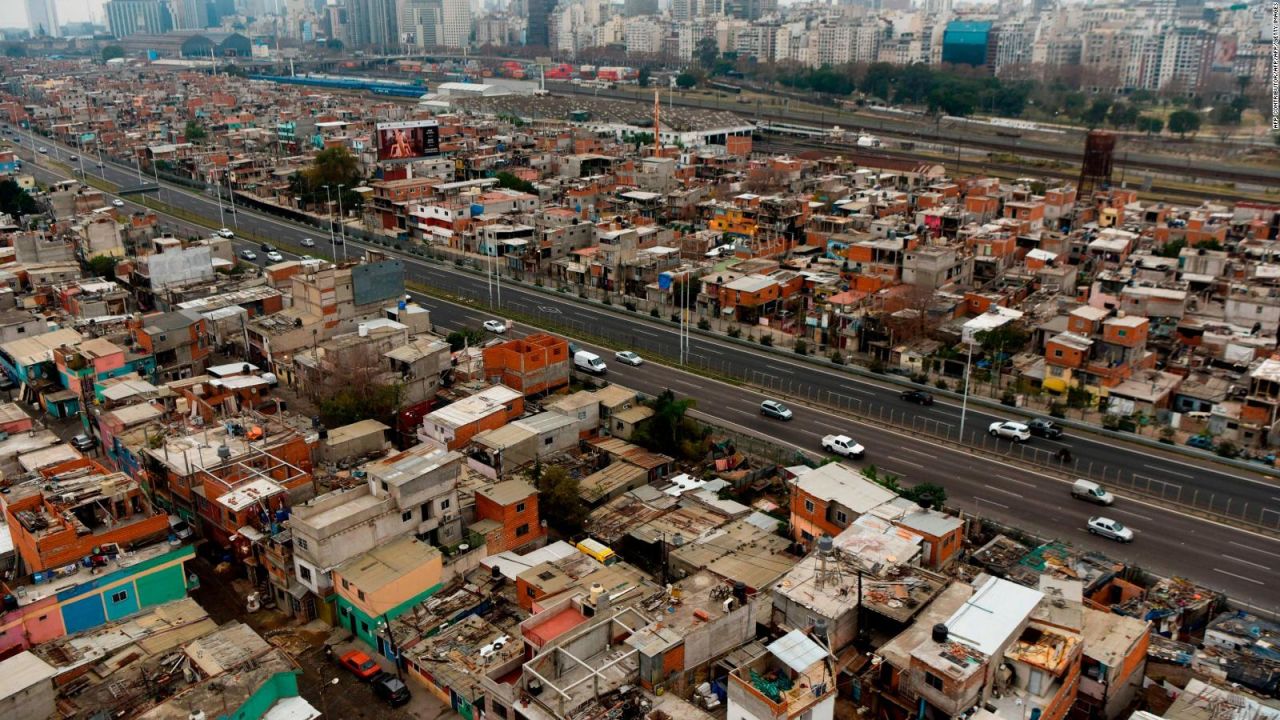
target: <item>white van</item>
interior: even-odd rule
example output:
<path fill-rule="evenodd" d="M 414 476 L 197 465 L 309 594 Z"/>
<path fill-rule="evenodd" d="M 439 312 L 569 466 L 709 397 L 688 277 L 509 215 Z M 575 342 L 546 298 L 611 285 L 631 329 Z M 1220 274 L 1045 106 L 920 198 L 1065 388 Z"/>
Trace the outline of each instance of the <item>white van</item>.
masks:
<path fill-rule="evenodd" d="M 191 528 L 187 522 L 180 517 L 175 515 L 169 515 L 168 518 L 170 529 L 170 533 L 180 540 L 186 540 L 192 537 L 193 533 Z"/>
<path fill-rule="evenodd" d="M 1073 497 L 1102 505 L 1111 505 L 1114 501 L 1114 496 L 1100 485 L 1094 482 L 1082 479 L 1078 479 L 1073 482 L 1071 493 Z"/>
<path fill-rule="evenodd" d="M 593 374 L 603 374 L 607 372 L 607 366 L 600 356 L 594 353 L 584 350 L 577 350 L 574 355 L 574 367 L 582 371 Z"/>

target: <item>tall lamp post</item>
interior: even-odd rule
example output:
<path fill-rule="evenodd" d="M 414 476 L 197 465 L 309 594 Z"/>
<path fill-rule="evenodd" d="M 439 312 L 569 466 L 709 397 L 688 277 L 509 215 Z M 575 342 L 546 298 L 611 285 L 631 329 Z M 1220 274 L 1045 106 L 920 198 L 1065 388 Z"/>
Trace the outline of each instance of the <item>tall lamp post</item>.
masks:
<path fill-rule="evenodd" d="M 344 262 L 347 258 L 346 244 L 345 235 L 345 225 L 342 204 L 342 190 L 346 187 L 343 183 L 337 185 L 338 190 L 337 194 L 338 208 L 339 236 L 341 241 L 342 251 L 342 258 Z"/>
<path fill-rule="evenodd" d="M 969 341 L 967 359 L 965 368 L 963 393 L 962 402 L 962 412 L 960 422 L 959 441 L 964 442 L 964 433 L 967 410 L 967 400 L 969 392 L 969 385 L 970 379 L 973 348 L 973 343 Z"/>

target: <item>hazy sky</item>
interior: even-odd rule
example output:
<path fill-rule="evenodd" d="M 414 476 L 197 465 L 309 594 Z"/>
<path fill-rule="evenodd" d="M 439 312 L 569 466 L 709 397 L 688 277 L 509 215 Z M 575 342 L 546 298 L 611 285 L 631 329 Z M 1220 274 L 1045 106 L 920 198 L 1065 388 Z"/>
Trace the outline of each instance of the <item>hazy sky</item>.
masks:
<path fill-rule="evenodd" d="M 91 12 L 93 18 L 101 22 L 103 18 L 102 6 L 106 0 L 55 0 L 57 7 L 58 18 L 61 23 L 89 20 Z M 26 28 L 28 24 L 25 9 L 25 0 L 0 0 L 0 27 Z"/>

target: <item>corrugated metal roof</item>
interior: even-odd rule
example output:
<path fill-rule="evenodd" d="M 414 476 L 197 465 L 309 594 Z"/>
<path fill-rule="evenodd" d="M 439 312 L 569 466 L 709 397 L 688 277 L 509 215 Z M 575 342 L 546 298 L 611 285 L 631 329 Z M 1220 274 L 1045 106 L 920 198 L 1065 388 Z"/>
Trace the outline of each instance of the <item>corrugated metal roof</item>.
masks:
<path fill-rule="evenodd" d="M 827 652 L 820 646 L 801 631 L 797 629 L 768 645 L 767 649 L 779 660 L 798 673 L 803 673 L 815 663 L 820 661 L 827 657 Z"/>

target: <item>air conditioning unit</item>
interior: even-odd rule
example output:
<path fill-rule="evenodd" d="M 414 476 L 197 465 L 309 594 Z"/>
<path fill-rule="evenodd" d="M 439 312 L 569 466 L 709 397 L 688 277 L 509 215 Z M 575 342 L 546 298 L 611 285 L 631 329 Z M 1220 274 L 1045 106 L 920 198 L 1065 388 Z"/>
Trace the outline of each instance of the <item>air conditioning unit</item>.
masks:
<path fill-rule="evenodd" d="M 441 522 L 448 522 L 452 521 L 455 517 L 452 513 L 446 513 L 441 517 Z"/>

